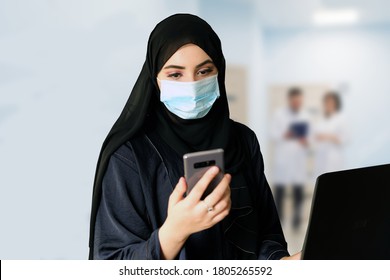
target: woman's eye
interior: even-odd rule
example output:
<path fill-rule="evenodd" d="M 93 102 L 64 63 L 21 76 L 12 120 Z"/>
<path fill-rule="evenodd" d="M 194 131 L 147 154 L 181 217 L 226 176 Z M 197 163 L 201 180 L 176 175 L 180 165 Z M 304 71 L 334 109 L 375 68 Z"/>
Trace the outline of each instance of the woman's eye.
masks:
<path fill-rule="evenodd" d="M 180 78 L 182 75 L 181 73 L 175 72 L 176 73 L 172 73 L 167 76 L 167 77 L 171 78 L 176 79 Z"/>
<path fill-rule="evenodd" d="M 200 69 L 197 73 L 198 76 L 203 76 L 208 74 L 212 72 L 214 70 L 211 68 L 206 68 L 204 69 Z"/>

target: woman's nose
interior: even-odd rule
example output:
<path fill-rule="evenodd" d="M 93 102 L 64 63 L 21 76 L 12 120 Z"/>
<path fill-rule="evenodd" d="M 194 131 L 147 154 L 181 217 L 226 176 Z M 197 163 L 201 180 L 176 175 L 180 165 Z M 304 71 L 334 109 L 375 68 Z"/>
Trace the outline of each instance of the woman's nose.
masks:
<path fill-rule="evenodd" d="M 198 80 L 196 75 L 187 75 L 187 78 L 183 81 L 188 82 L 193 82 Z"/>

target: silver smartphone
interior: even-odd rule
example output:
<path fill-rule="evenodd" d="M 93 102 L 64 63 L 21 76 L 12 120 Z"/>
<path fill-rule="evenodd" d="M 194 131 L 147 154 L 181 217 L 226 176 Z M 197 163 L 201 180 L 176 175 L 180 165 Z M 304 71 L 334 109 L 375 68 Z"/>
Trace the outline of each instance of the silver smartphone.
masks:
<path fill-rule="evenodd" d="M 191 153 L 186 154 L 183 156 L 185 177 L 187 184 L 187 196 L 192 189 L 209 168 L 213 166 L 219 166 L 220 171 L 209 185 L 205 191 L 201 199 L 203 199 L 212 192 L 222 179 L 224 175 L 224 149 L 213 149 L 215 150 L 210 150 Z"/>

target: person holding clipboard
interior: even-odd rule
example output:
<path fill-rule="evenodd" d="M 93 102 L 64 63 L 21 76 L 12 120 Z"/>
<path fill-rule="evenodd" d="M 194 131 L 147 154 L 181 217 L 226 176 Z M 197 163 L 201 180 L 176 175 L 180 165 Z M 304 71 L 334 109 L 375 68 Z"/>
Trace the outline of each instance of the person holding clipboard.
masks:
<path fill-rule="evenodd" d="M 309 116 L 303 108 L 303 94 L 300 88 L 294 87 L 289 89 L 287 96 L 287 106 L 279 108 L 274 114 L 271 124 L 271 136 L 274 146 L 273 179 L 276 203 L 281 220 L 284 216 L 284 206 L 283 208 L 285 194 L 288 187 L 292 188 L 293 203 L 292 228 L 298 230 L 301 224 L 301 212 L 304 196 L 304 186 L 307 180 L 307 164 L 306 162 L 308 149 L 310 128 Z"/>

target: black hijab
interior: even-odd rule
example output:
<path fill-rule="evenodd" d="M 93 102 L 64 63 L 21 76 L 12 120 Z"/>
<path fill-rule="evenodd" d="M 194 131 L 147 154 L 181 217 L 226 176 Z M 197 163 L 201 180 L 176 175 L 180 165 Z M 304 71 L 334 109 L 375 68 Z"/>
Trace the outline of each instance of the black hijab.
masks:
<path fill-rule="evenodd" d="M 222 52 L 221 43 L 217 35 L 208 23 L 196 16 L 188 14 L 177 14 L 167 18 L 159 23 L 152 32 L 149 38 L 145 63 L 122 112 L 109 133 L 104 142 L 99 156 L 94 183 L 90 230 L 90 260 L 93 256 L 93 248 L 95 224 L 97 212 L 101 198 L 103 178 L 111 156 L 119 147 L 138 133 L 144 131 L 147 122 L 151 120 L 162 139 L 180 155 L 188 152 L 220 148 L 225 149 L 225 168 L 227 172 L 232 174 L 232 185 L 245 185 L 245 181 L 240 174 L 240 170 L 244 162 L 249 162 L 250 157 L 248 152 L 241 147 L 239 138 L 234 128 L 234 123 L 229 117 L 229 111 L 225 87 L 225 60 Z M 181 47 L 190 43 L 195 44 L 204 50 L 211 58 L 218 70 L 218 79 L 220 94 L 209 113 L 201 119 L 189 120 L 184 120 L 169 112 L 160 101 L 160 94 L 156 79 L 158 73 L 167 60 Z M 252 208 L 248 197 L 241 196 L 235 203 L 250 212 Z M 234 212 L 231 216 L 232 224 L 235 219 Z M 234 229 L 230 223 L 228 227 Z M 240 243 L 237 239 L 234 243 Z M 234 197 L 232 191 L 232 202 Z"/>

